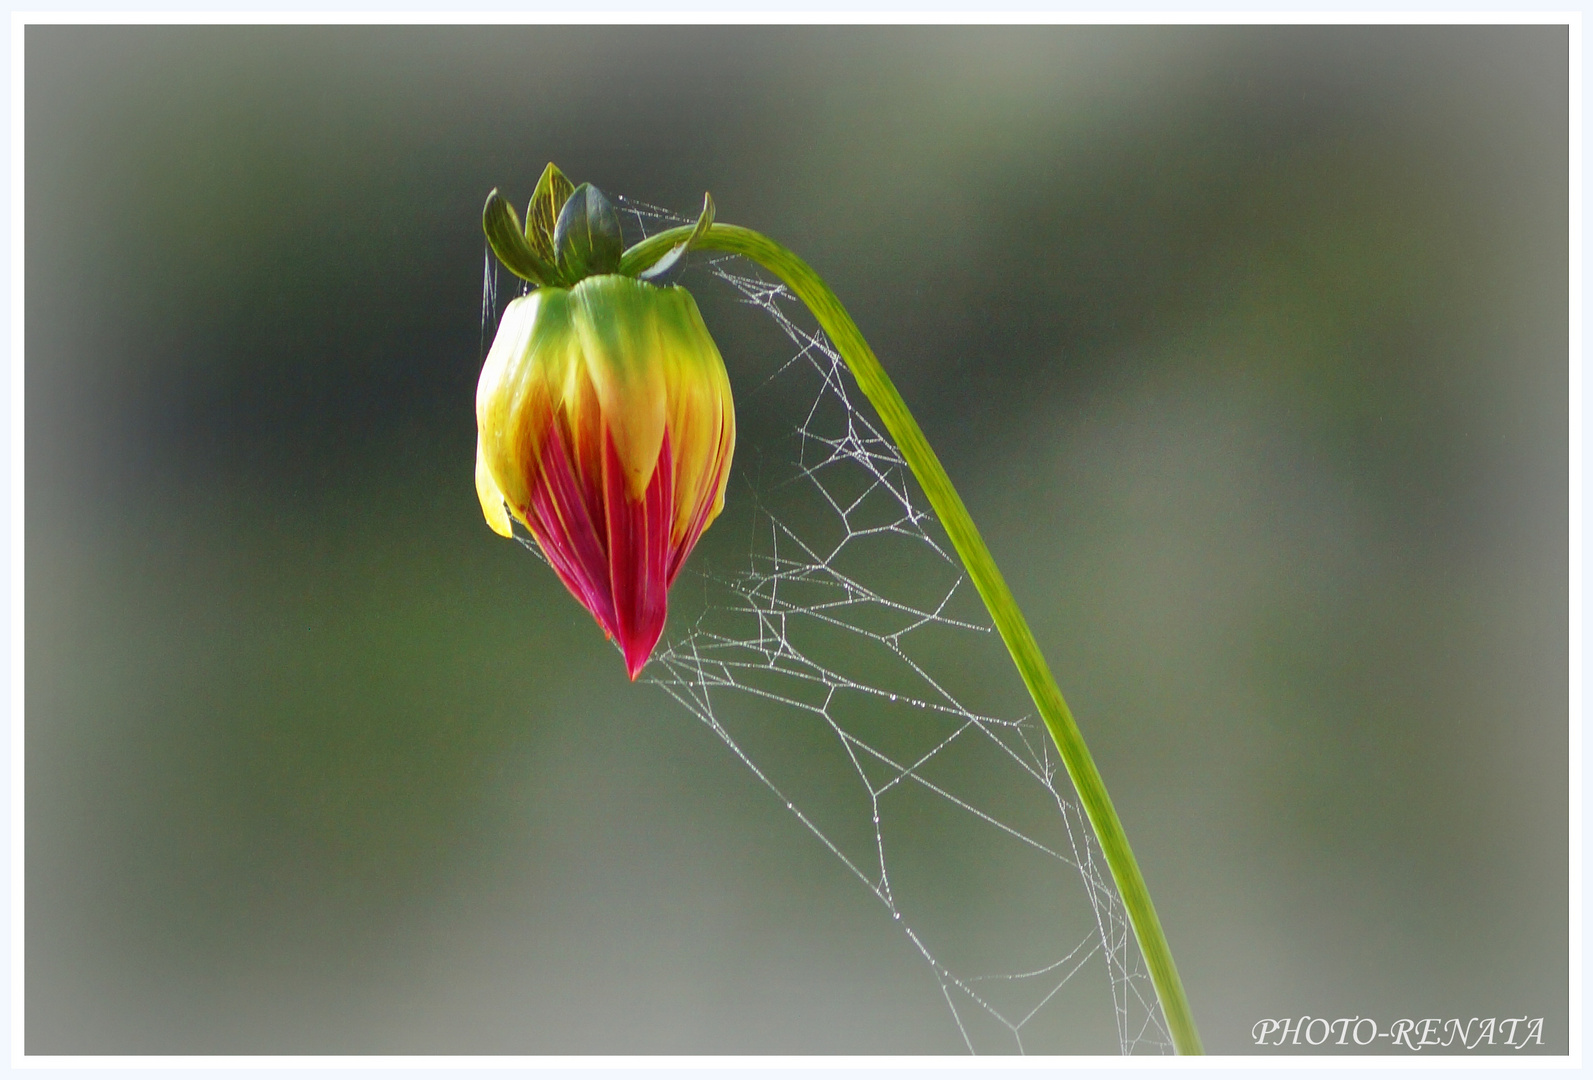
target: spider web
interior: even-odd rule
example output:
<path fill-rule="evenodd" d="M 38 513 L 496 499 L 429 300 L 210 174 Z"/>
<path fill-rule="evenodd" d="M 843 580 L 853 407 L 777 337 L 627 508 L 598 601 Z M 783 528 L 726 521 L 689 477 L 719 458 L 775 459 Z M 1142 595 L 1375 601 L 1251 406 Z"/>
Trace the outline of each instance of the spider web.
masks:
<path fill-rule="evenodd" d="M 643 676 L 703 723 L 865 890 L 924 962 L 949 1013 L 954 1040 L 971 1053 L 1104 1053 L 1157 1053 L 1171 1052 L 1171 1040 L 1123 905 L 1060 759 L 974 589 L 912 474 L 829 341 L 790 292 L 734 257 L 707 261 L 706 274 L 781 330 L 791 347 L 750 392 L 737 385 L 738 443 L 726 508 L 675 582 L 667 632 Z M 641 233 L 690 221 L 645 203 L 620 198 L 619 207 Z M 496 274 L 486 274 L 483 323 L 496 308 Z M 540 556 L 536 543 L 517 528 L 516 537 Z"/>

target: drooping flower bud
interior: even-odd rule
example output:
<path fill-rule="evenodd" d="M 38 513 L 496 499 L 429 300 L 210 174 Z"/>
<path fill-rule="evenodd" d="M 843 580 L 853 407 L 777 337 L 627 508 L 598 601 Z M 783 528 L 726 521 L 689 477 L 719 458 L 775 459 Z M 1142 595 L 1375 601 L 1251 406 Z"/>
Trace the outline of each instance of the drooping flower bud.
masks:
<path fill-rule="evenodd" d="M 713 222 L 713 201 L 705 197 L 704 211 L 689 239 L 652 264 L 620 273 L 624 261 L 617 213 L 602 193 L 588 183 L 575 187 L 550 163 L 531 198 L 525 225 L 496 191 L 489 195 L 482 221 L 490 246 L 507 269 L 540 288 L 507 306 L 478 382 L 476 486 L 484 514 L 494 531 L 511 537 L 511 516 L 527 527 L 560 579 L 620 647 L 633 681 L 650 657 L 666 623 L 668 588 L 703 531 L 722 509 L 735 437 L 734 413 L 726 369 L 692 298 L 684 289 L 649 283 L 671 269 Z"/>
<path fill-rule="evenodd" d="M 691 296 L 681 287 L 661 287 L 616 274 L 599 274 L 567 288 L 544 286 L 508 305 L 481 374 L 476 401 L 478 428 L 476 488 L 488 523 L 501 535 L 511 536 L 509 514 L 527 527 L 561 580 L 620 646 L 633 681 L 647 661 L 665 626 L 668 589 L 704 529 L 722 510 L 735 437 L 734 413 L 726 368 Z"/>

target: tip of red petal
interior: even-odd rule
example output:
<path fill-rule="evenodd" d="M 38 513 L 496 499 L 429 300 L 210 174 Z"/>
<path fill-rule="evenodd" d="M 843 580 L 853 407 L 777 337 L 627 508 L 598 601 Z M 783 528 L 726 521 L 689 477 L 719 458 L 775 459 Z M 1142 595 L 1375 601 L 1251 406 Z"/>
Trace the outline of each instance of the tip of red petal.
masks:
<path fill-rule="evenodd" d="M 638 627 L 628 633 L 623 626 L 617 637 L 624 659 L 627 672 L 631 681 L 635 681 L 648 663 L 662 635 L 664 622 L 662 617 L 650 626 Z"/>
<path fill-rule="evenodd" d="M 627 672 L 631 681 L 635 682 L 650 659 L 653 647 L 657 640 L 645 644 L 635 640 L 623 642 L 622 646 Z"/>

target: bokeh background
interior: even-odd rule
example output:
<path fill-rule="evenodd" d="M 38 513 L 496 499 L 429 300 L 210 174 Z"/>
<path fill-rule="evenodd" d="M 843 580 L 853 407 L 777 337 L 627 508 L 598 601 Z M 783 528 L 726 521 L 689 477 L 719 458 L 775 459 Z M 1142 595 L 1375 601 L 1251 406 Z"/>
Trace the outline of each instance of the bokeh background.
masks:
<path fill-rule="evenodd" d="M 1210 1051 L 1243 1052 L 1263 1016 L 1544 1017 L 1545 1050 L 1567 1047 L 1567 665 L 1568 31 L 1564 28 L 316 28 L 30 26 L 26 33 L 26 1050 L 31 1053 L 960 1052 L 936 983 L 881 909 L 715 739 L 653 688 L 626 684 L 615 655 L 542 564 L 485 528 L 473 491 L 473 388 L 481 354 L 481 201 L 497 185 L 522 203 L 547 160 L 610 191 L 691 212 L 711 189 L 724 219 L 765 231 L 801 252 L 845 300 L 940 451 L 1052 659 L 1136 847 Z M 701 297 L 738 388 L 770 363 L 768 327 L 726 298 Z"/>

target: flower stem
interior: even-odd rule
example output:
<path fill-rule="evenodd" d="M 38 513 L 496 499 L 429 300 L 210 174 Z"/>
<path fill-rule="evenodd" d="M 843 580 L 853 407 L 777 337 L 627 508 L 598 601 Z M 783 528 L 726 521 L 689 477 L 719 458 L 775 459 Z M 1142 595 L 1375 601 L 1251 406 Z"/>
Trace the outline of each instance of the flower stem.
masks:
<path fill-rule="evenodd" d="M 1202 1047 L 1177 970 L 1137 862 L 1093 759 L 1026 621 L 962 501 L 915 419 L 843 305 L 817 274 L 793 252 L 753 230 L 715 223 L 698 237 L 693 247 L 725 251 L 750 258 L 778 276 L 811 310 L 881 418 L 928 497 L 988 609 L 1058 749 L 1090 821 L 1124 903 L 1178 1053 L 1200 1054 Z M 626 251 L 619 272 L 634 274 L 692 235 L 689 225 L 654 235 Z"/>

